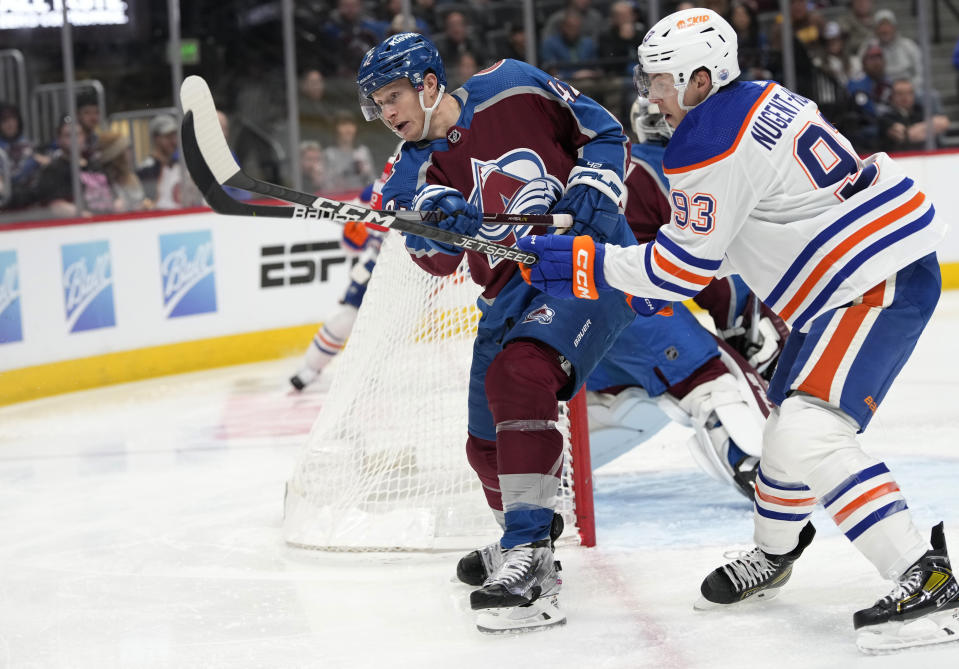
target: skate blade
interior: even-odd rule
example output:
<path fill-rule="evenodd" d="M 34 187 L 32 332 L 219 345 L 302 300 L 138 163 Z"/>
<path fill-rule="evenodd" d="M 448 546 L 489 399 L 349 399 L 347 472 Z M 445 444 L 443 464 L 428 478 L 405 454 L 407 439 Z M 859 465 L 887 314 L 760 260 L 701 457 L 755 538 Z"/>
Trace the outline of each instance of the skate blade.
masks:
<path fill-rule="evenodd" d="M 914 620 L 903 622 L 892 622 L 870 627 L 859 631 L 856 641 L 859 650 L 868 654 L 880 654 L 893 652 L 907 648 L 945 643 L 959 640 L 959 607 L 951 610 L 930 614 Z"/>
<path fill-rule="evenodd" d="M 739 601 L 726 604 L 714 602 L 707 599 L 701 595 L 693 605 L 694 610 L 702 611 L 713 610 L 727 607 L 746 602 L 757 602 L 769 600 L 777 596 L 781 588 L 767 589 Z"/>
<path fill-rule="evenodd" d="M 477 629 L 481 632 L 487 634 L 501 634 L 520 633 L 545 630 L 557 626 L 566 625 L 566 615 L 558 607 L 558 597 L 554 595 L 549 597 L 541 598 L 526 606 L 498 609 L 486 609 L 481 611 L 477 617 L 476 622 Z"/>

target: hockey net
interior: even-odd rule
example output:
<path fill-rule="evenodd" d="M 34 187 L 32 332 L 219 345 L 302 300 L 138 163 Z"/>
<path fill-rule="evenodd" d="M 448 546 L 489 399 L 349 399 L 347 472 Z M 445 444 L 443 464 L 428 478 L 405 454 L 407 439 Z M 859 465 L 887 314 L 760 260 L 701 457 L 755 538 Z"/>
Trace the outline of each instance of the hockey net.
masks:
<path fill-rule="evenodd" d="M 286 487 L 283 530 L 288 545 L 323 550 L 425 550 L 470 549 L 493 541 L 501 532 L 485 502 L 482 488 L 466 459 L 467 392 L 473 341 L 479 312 L 474 305 L 481 289 L 470 280 L 464 263 L 452 277 L 433 277 L 411 263 L 400 235 L 387 235 L 348 343 L 325 373 L 330 376 L 329 390 L 305 448 Z M 579 398 L 561 405 L 559 428 L 564 435 L 565 461 L 557 508 L 566 522 L 564 537 L 576 537 L 586 545 L 594 544 L 591 479 L 584 403 Z"/>

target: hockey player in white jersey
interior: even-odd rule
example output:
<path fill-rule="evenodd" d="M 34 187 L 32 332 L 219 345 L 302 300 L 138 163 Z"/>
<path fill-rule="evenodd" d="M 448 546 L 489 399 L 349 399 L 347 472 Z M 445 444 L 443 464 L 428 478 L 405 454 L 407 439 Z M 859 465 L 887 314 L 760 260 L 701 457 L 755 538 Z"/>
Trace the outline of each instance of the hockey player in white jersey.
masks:
<path fill-rule="evenodd" d="M 356 259 L 350 272 L 350 282 L 339 303 L 339 308 L 328 316 L 317 331 L 304 355 L 303 364 L 289 380 L 295 391 L 301 391 L 318 379 L 324 370 L 345 345 L 354 325 L 382 244 L 383 233 L 373 231 L 360 222 L 350 222 L 344 226 L 340 245 L 346 253 Z M 382 187 L 392 171 L 394 156 L 390 156 L 379 178 L 359 195 L 358 202 L 380 210 Z"/>
<path fill-rule="evenodd" d="M 865 429 L 932 315 L 942 287 L 935 250 L 947 228 L 925 195 L 891 158 L 881 153 L 861 161 L 849 142 L 820 115 L 815 104 L 774 82 L 739 82 L 735 31 L 713 11 L 697 8 L 673 13 L 653 26 L 638 49 L 637 81 L 642 92 L 663 111 L 675 131 L 664 158 L 674 220 L 650 243 L 628 249 L 555 235 L 525 237 L 518 246 L 540 254 L 540 262 L 524 272 L 535 287 L 554 295 L 590 297 L 606 290 L 620 290 L 650 314 L 666 303 L 694 295 L 714 276 L 736 272 L 793 328 L 769 387 L 769 398 L 780 407 L 766 424 L 754 509 L 755 549 L 711 573 L 702 584 L 698 607 L 715 607 L 773 595 L 789 578 L 793 564 L 816 533 L 807 519 L 818 500 L 850 541 L 895 586 L 889 594 L 853 616 L 859 648 L 872 651 L 959 640 L 959 586 L 951 570 L 941 523 L 933 528 L 930 543 L 916 526 L 888 466 L 863 452 L 855 435 Z"/>

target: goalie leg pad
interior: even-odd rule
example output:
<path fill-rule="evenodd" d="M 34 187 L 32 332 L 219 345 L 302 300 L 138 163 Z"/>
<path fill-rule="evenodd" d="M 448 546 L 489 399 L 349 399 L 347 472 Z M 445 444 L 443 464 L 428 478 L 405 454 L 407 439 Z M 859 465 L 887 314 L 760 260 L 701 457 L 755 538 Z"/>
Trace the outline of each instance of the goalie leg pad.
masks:
<path fill-rule="evenodd" d="M 759 455 L 762 451 L 763 415 L 748 401 L 751 394 L 730 372 L 698 385 L 679 401 L 678 405 L 689 418 L 695 434 L 687 442 L 691 454 L 699 466 L 715 479 L 730 484 L 747 497 L 752 497 L 752 484 Z"/>
<path fill-rule="evenodd" d="M 657 400 L 651 398 L 643 388 L 629 387 L 616 394 L 588 392 L 587 399 L 590 439 L 590 452 L 591 462 L 594 469 L 605 465 L 653 436 L 670 422 L 670 417 L 661 409 Z"/>

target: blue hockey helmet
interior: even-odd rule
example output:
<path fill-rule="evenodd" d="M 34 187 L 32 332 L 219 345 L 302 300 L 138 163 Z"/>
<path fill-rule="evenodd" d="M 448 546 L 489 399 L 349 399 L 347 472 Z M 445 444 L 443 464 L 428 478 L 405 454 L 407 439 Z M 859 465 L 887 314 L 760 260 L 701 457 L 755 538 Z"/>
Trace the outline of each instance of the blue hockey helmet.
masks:
<path fill-rule="evenodd" d="M 362 60 L 357 76 L 357 83 L 359 87 L 361 108 L 367 121 L 379 118 L 379 109 L 370 98 L 373 92 L 397 79 L 407 78 L 416 90 L 422 91 L 426 74 L 431 71 L 435 74 L 441 87 L 445 90 L 446 82 L 445 68 L 438 51 L 430 40 L 418 33 L 400 33 L 389 38 L 367 52 Z"/>

